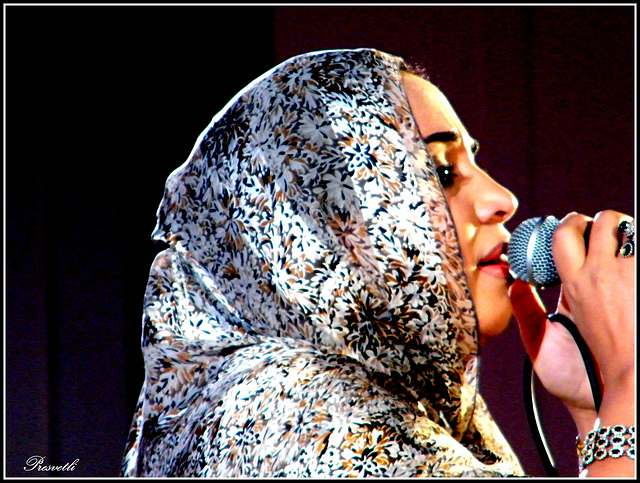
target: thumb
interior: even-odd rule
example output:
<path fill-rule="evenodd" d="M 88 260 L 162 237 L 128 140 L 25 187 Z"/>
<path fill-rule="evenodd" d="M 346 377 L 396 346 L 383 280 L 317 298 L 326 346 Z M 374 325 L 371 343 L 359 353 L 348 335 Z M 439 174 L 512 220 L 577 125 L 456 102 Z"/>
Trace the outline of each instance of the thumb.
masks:
<path fill-rule="evenodd" d="M 534 287 L 518 279 L 516 279 L 509 289 L 509 294 L 514 314 L 517 321 L 525 348 L 532 362 L 536 360 L 545 332 L 548 321 L 548 317 L 546 309 L 537 292 Z"/>

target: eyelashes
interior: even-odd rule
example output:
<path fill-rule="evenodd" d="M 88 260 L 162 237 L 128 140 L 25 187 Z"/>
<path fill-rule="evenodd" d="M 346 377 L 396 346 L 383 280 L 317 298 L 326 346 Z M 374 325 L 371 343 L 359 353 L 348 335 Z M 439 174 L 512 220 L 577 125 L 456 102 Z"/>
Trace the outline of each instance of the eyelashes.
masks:
<path fill-rule="evenodd" d="M 455 178 L 458 176 L 455 172 L 455 164 L 446 159 L 446 153 L 439 152 L 438 154 L 431 153 L 432 157 L 436 164 L 436 171 L 443 188 L 451 187 L 455 182 Z M 472 149 L 473 158 L 471 161 L 473 165 L 477 160 L 477 154 L 479 150 L 479 143 L 475 140 Z"/>
<path fill-rule="evenodd" d="M 447 165 L 441 165 L 436 168 L 436 171 L 440 180 L 441 184 L 444 188 L 451 186 L 454 182 L 454 178 L 456 177 L 453 166 Z"/>
<path fill-rule="evenodd" d="M 455 169 L 455 166 L 445 160 L 443 154 L 439 154 L 435 155 L 432 155 L 435 162 L 437 166 L 436 171 L 443 189 L 449 187 L 454 184 L 454 179 L 457 175 L 454 173 Z"/>

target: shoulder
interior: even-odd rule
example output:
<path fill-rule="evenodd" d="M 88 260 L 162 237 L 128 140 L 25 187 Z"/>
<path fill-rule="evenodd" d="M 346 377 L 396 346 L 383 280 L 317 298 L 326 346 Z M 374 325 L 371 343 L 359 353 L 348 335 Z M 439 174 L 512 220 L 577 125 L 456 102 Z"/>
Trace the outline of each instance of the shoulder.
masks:
<path fill-rule="evenodd" d="M 234 386 L 228 393 L 224 404 L 229 409 L 219 422 L 217 440 L 227 446 L 219 456 L 218 474 L 259 477 L 284 476 L 302 477 L 451 476 L 492 472 L 476 460 L 473 455 L 443 429 L 420 412 L 414 404 L 395 395 L 380 386 L 366 369 L 355 360 L 345 356 L 282 351 L 279 358 Z"/>

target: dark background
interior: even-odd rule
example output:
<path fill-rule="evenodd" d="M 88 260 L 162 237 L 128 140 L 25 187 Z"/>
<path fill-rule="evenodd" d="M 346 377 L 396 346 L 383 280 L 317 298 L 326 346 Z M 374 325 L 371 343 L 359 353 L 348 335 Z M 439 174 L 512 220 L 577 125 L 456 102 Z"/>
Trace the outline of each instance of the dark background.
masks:
<path fill-rule="evenodd" d="M 6 476 L 117 476 L 143 373 L 139 344 L 142 302 L 149 266 L 160 248 L 149 241 L 166 176 L 185 160 L 202 129 L 239 89 L 277 63 L 297 53 L 333 48 L 374 47 L 423 64 L 433 80 L 447 95 L 468 129 L 482 144 L 479 163 L 520 198 L 520 208 L 508 228 L 533 215 L 577 211 L 591 215 L 606 207 L 634 214 L 634 84 L 635 7 L 568 6 L 560 7 L 216 7 L 52 7 L 6 6 L 6 30 L 6 305 L 5 426 Z M 544 475 L 524 417 L 520 374 L 524 352 L 514 322 L 506 332 L 483 349 L 481 387 L 489 405 L 530 476 Z M 575 429 L 566 411 L 541 391 L 540 410 L 561 475 L 576 476 Z M 61 465 L 79 459 L 74 473 L 27 473 L 22 469 L 31 455 L 46 456 L 46 463 Z M 551 308 L 556 291 L 543 294 Z"/>

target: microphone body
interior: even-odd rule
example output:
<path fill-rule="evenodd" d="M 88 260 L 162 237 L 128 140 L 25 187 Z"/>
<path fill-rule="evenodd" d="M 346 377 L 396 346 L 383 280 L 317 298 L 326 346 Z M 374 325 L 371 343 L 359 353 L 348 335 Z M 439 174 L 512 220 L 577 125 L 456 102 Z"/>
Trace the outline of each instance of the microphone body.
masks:
<path fill-rule="evenodd" d="M 560 281 L 552 254 L 552 236 L 560 221 L 554 216 L 530 218 L 521 223 L 513 232 L 508 247 L 508 256 L 510 268 L 518 278 L 534 286 L 541 288 L 559 285 Z"/>

